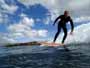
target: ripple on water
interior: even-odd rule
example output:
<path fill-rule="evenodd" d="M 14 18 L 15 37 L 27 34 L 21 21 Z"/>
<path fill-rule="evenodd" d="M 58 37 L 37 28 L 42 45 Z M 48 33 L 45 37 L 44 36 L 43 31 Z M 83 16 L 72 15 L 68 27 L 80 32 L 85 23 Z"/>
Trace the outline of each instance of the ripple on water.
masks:
<path fill-rule="evenodd" d="M 0 57 L 0 68 L 90 68 L 90 55 L 85 53 L 85 50 L 87 53 L 88 49 L 86 47 L 86 49 L 82 47 L 83 50 L 82 50 L 79 48 L 75 50 L 71 49 L 71 51 L 68 51 L 68 52 L 61 48 L 57 48 L 56 46 L 56 48 L 48 47 L 15 47 L 11 48 L 3 48 L 1 51 L 3 52 L 0 52 L 1 55 L 4 54 L 6 55 Z"/>

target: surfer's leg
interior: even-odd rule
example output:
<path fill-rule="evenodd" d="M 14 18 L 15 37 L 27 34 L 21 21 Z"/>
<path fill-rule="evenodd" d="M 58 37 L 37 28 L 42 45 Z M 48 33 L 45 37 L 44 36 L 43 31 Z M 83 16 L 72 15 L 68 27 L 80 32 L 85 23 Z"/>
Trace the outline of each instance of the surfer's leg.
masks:
<path fill-rule="evenodd" d="M 63 45 L 63 46 L 66 51 L 71 51 L 65 46 L 67 45 Z"/>
<path fill-rule="evenodd" d="M 61 28 L 58 24 L 58 30 L 56 34 L 55 35 L 53 42 L 55 42 L 61 30 Z"/>
<path fill-rule="evenodd" d="M 64 36 L 62 42 L 63 45 L 64 43 L 64 42 L 67 36 L 67 28 L 66 27 L 62 27 L 64 32 Z"/>

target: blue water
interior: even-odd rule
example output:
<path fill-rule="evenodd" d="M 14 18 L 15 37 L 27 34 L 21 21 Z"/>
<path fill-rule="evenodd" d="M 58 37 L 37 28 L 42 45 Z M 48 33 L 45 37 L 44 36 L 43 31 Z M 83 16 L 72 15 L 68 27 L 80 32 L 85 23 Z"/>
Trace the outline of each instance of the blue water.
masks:
<path fill-rule="evenodd" d="M 0 47 L 0 68 L 90 68 L 90 46 L 88 43 L 87 45 L 83 44 L 77 44 L 79 45 L 74 44 L 72 45 L 68 45 L 68 47 L 70 50 L 71 51 L 66 51 L 62 48 L 64 47 L 53 47 L 37 46 L 26 46 L 10 47 L 11 48 L 5 47 Z"/>

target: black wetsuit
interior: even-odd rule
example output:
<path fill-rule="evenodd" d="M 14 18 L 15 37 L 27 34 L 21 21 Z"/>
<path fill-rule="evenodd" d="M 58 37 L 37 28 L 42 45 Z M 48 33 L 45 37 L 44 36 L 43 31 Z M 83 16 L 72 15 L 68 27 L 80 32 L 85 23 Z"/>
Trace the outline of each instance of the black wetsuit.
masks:
<path fill-rule="evenodd" d="M 70 16 L 65 17 L 67 16 L 63 15 L 60 15 L 62 16 L 57 17 L 54 23 L 54 25 L 59 18 L 60 20 L 58 23 L 58 30 L 54 38 L 53 42 L 55 42 L 61 30 L 61 28 L 62 28 L 64 32 L 64 36 L 62 42 L 63 44 L 67 36 L 67 31 L 66 24 L 69 20 L 70 21 L 71 27 L 71 31 L 73 31 L 74 27 L 73 22 Z"/>

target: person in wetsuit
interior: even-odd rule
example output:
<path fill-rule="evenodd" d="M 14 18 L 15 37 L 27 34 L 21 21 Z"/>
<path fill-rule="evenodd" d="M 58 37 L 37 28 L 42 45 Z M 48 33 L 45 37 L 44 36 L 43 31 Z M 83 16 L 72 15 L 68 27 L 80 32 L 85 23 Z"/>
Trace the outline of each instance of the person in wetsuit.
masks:
<path fill-rule="evenodd" d="M 70 16 L 69 17 L 69 12 L 68 11 L 64 11 L 64 14 L 59 16 L 60 17 L 57 17 L 53 24 L 54 26 L 56 22 L 60 19 L 60 21 L 58 23 L 58 30 L 56 34 L 55 35 L 53 42 L 55 42 L 61 30 L 61 28 L 62 28 L 64 32 L 64 36 L 62 40 L 62 44 L 64 44 L 64 42 L 67 36 L 67 32 L 66 23 L 70 21 L 71 26 L 71 30 L 70 34 L 72 34 L 74 29 L 73 21 L 72 20 Z"/>

